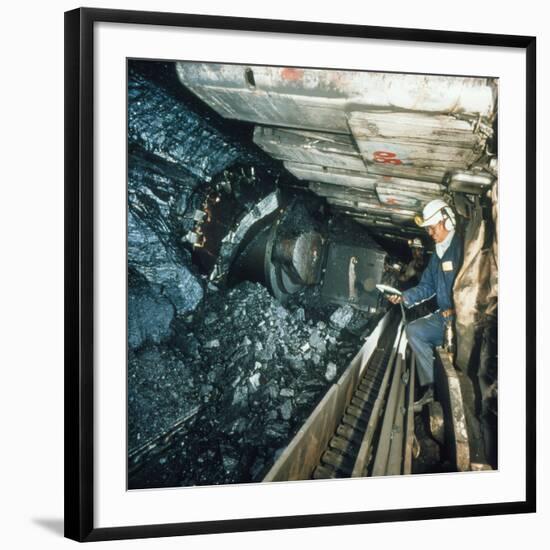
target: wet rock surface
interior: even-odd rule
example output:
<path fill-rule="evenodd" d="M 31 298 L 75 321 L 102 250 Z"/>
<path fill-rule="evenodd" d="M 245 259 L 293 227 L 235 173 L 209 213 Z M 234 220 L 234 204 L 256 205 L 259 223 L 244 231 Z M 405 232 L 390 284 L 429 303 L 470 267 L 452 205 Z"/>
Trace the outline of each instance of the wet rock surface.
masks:
<path fill-rule="evenodd" d="M 224 136 L 184 104 L 160 83 L 152 79 L 150 75 L 144 75 L 141 71 L 130 68 L 128 87 L 128 134 L 129 142 L 137 145 L 143 150 L 171 163 L 187 167 L 189 172 L 201 179 L 210 178 L 237 159 L 242 151 L 237 145 L 224 138 Z M 167 66 L 167 71 L 173 70 Z"/>
<path fill-rule="evenodd" d="M 134 61 L 129 63 L 128 80 L 128 256 L 129 278 L 128 292 L 129 308 L 129 345 L 133 350 L 146 343 L 159 343 L 171 336 L 170 309 L 180 314 L 193 310 L 203 297 L 203 283 L 191 260 L 191 251 L 182 244 L 182 237 L 193 225 L 193 213 L 200 205 L 209 182 L 227 167 L 237 162 L 253 162 L 259 165 L 269 163 L 261 152 L 245 147 L 240 137 L 229 132 L 227 125 L 211 116 L 206 116 L 197 101 L 182 96 L 182 86 L 176 83 L 175 69 L 173 63 L 151 63 Z M 157 327 L 153 330 L 153 320 L 159 321 Z"/>
<path fill-rule="evenodd" d="M 260 480 L 330 386 L 343 371 L 362 343 L 359 337 L 345 327 L 317 320 L 317 308 L 306 309 L 297 303 L 283 308 L 261 285 L 246 282 L 226 291 L 209 292 L 195 313 L 177 317 L 173 324 L 173 336 L 166 346 L 148 346 L 132 354 L 129 363 L 129 451 L 166 430 L 196 406 L 198 411 L 163 453 L 131 467 L 130 488 L 251 482 Z M 366 324 L 361 312 L 353 312 L 348 324 Z"/>
<path fill-rule="evenodd" d="M 147 343 L 159 343 L 171 334 L 171 324 L 175 314 L 175 306 L 164 296 L 160 285 L 150 284 L 135 272 L 130 270 L 129 274 L 128 311 L 128 344 L 130 349 L 135 349 Z"/>

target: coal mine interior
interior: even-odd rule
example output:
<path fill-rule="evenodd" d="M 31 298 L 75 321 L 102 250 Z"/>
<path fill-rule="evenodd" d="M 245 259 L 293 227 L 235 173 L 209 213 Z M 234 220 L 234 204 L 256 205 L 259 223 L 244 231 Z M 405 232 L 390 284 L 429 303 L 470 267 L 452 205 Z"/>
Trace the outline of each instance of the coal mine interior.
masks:
<path fill-rule="evenodd" d="M 260 482 L 332 385 L 336 382 L 391 305 L 375 286 L 380 283 L 405 288 L 411 284 L 399 276 L 412 261 L 425 266 L 434 249 L 425 232 L 418 229 L 409 214 L 423 202 L 447 192 L 432 177 L 399 194 L 408 173 L 392 189 L 398 202 L 384 201 L 385 174 L 375 191 L 357 169 L 348 175 L 337 162 L 362 163 L 359 148 L 342 130 L 293 129 L 280 122 L 256 126 L 247 116 L 230 118 L 219 113 L 231 104 L 231 94 L 217 82 L 211 83 L 216 110 L 191 86 L 186 86 L 181 63 L 132 60 L 128 61 L 128 489 Z M 471 193 L 462 196 L 460 223 L 473 242 L 481 225 L 490 219 L 492 202 Z M 418 434 L 427 441 L 416 471 L 443 471 L 436 442 L 430 444 L 429 419 L 417 416 Z M 483 347 L 485 387 L 495 388 L 494 345 Z M 246 92 L 257 92 L 263 81 L 255 67 L 242 77 Z M 482 336 L 479 331 L 472 336 L 476 357 L 469 359 L 470 372 L 480 353 Z M 342 174 L 365 182 L 349 188 L 334 184 Z M 495 405 L 478 396 L 483 412 L 492 422 Z M 419 258 L 409 241 L 419 237 L 425 249 Z M 407 312 L 408 321 L 428 311 L 433 304 L 425 303 L 422 311 Z M 321 172 L 316 181 L 300 175 L 305 170 Z M 312 163 L 311 148 L 322 159 L 320 165 Z M 494 241 L 487 231 L 484 246 L 489 249 Z M 495 329 L 486 315 L 485 333 Z M 243 102 L 242 112 L 255 110 Z"/>

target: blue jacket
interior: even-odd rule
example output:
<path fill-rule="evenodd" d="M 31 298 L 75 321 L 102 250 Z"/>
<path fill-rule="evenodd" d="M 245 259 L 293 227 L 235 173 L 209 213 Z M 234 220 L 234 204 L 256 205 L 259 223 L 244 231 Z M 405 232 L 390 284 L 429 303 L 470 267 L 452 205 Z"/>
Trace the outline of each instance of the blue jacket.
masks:
<path fill-rule="evenodd" d="M 462 264 L 463 247 L 461 239 L 456 232 L 449 246 L 442 258 L 438 257 L 435 251 L 422 275 L 418 285 L 403 292 L 403 303 L 408 309 L 436 295 L 438 305 L 441 310 L 445 310 L 454 308 L 453 297 L 453 287 L 456 276 Z"/>

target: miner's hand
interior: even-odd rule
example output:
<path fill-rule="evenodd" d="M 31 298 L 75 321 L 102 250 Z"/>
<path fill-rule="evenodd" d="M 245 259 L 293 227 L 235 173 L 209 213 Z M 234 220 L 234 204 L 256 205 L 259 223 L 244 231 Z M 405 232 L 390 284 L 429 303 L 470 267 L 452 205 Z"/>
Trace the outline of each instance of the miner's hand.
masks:
<path fill-rule="evenodd" d="M 394 294 L 388 296 L 388 300 L 392 303 L 394 304 L 398 304 L 402 302 L 403 300 L 402 296 Z"/>

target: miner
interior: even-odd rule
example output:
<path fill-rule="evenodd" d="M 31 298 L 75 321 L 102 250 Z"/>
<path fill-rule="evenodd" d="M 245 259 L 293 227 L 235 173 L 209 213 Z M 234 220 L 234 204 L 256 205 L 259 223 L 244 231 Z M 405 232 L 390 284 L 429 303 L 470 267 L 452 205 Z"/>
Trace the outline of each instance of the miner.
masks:
<path fill-rule="evenodd" d="M 408 341 L 415 355 L 419 382 L 422 387 L 422 396 L 415 404 L 415 409 L 420 410 L 423 405 L 433 401 L 434 367 L 433 346 L 441 346 L 444 342 L 446 330 L 449 335 L 455 315 L 452 292 L 454 282 L 462 261 L 462 242 L 455 230 L 455 215 L 451 207 L 441 199 L 436 199 L 425 205 L 422 217 L 416 217 L 417 224 L 424 228 L 435 243 L 435 252 L 432 256 L 417 285 L 405 291 L 400 295 L 393 295 L 388 298 L 394 305 L 401 302 L 409 309 L 435 296 L 439 310 L 414 321 L 407 325 L 406 330 Z"/>
<path fill-rule="evenodd" d="M 397 278 L 400 282 L 408 285 L 408 287 L 412 286 L 419 281 L 419 279 L 424 267 L 424 245 L 419 237 L 409 240 L 409 245 L 411 252 L 412 259 L 404 268 Z"/>

